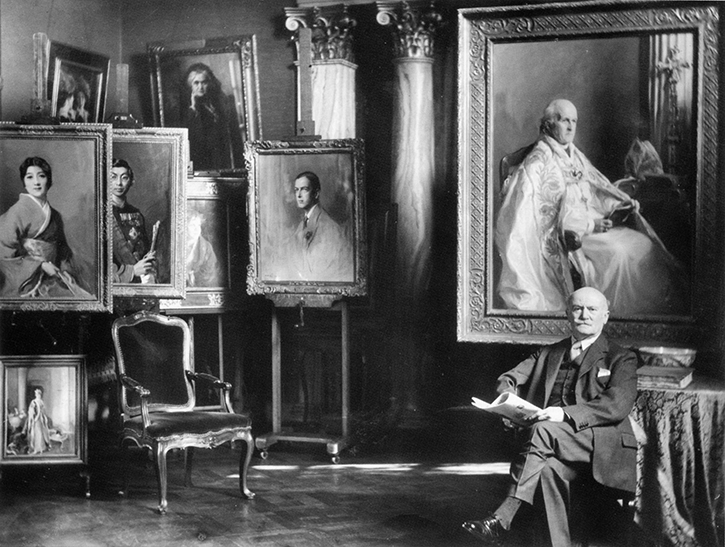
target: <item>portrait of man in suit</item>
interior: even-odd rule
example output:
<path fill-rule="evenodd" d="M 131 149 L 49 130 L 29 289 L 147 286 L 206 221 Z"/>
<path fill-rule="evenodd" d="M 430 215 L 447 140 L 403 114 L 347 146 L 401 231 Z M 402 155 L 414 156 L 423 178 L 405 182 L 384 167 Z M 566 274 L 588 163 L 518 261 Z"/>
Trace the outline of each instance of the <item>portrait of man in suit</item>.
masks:
<path fill-rule="evenodd" d="M 294 267 L 299 277 L 306 280 L 331 281 L 352 277 L 353 261 L 353 245 L 348 230 L 331 217 L 320 202 L 321 192 L 321 183 L 319 177 L 313 171 L 303 171 L 294 178 L 294 195 L 296 204 L 302 215 L 295 229 L 290 246 L 292 253 Z"/>

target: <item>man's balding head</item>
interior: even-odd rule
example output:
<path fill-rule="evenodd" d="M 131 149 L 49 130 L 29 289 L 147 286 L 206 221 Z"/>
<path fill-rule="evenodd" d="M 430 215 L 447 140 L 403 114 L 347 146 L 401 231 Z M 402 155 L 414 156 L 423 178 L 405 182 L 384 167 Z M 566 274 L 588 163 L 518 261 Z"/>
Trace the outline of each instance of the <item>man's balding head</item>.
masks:
<path fill-rule="evenodd" d="M 577 339 L 581 339 L 598 336 L 602 331 L 609 318 L 609 305 L 607 299 L 601 292 L 594 288 L 590 287 L 584 287 L 573 292 L 569 297 L 567 301 L 567 314 L 571 327 L 573 337 Z"/>
<path fill-rule="evenodd" d="M 567 146 L 574 140 L 578 118 L 577 109 L 571 101 L 564 99 L 554 99 L 545 109 L 541 120 L 540 129 L 541 132 L 552 137 L 561 144 Z"/>

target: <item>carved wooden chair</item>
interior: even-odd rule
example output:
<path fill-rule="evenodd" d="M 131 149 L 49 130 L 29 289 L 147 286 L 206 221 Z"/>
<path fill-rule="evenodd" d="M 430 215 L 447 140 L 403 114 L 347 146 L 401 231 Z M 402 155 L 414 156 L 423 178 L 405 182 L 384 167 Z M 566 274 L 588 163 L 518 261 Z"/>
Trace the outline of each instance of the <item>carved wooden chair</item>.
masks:
<path fill-rule="evenodd" d="M 168 317 L 144 311 L 115 320 L 112 330 L 120 383 L 123 428 L 121 438 L 122 447 L 132 444 L 151 450 L 156 466 L 159 494 L 159 513 L 164 514 L 167 508 L 167 472 L 166 455 L 169 450 L 180 448 L 185 450 L 186 469 L 185 486 L 191 486 L 191 471 L 194 447 L 214 448 L 228 441 L 244 440 L 247 448 L 240 457 L 239 472 L 239 484 L 242 495 L 250 500 L 255 495 L 247 488 L 247 471 L 254 448 L 250 416 L 233 412 L 230 400 L 231 385 L 209 374 L 197 373 L 192 370 L 190 330 L 186 322 L 179 317 Z M 195 411 L 195 385 L 196 381 L 207 382 L 219 390 L 223 411 Z"/>

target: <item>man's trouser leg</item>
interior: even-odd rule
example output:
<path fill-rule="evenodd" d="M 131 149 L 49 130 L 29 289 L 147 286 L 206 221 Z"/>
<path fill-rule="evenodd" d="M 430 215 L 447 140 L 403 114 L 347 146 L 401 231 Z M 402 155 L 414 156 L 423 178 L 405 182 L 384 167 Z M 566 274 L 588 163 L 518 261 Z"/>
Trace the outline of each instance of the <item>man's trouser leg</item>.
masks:
<path fill-rule="evenodd" d="M 570 533 L 568 524 L 570 483 L 577 477 L 576 464 L 590 464 L 593 448 L 593 432 L 589 428 L 576 433 L 569 423 L 544 421 L 532 426 L 529 437 L 520 454 L 511 466 L 511 475 L 514 482 L 509 494 L 532 505 L 535 492 L 540 487 L 544 501 L 552 544 L 557 547 L 570 545 Z"/>

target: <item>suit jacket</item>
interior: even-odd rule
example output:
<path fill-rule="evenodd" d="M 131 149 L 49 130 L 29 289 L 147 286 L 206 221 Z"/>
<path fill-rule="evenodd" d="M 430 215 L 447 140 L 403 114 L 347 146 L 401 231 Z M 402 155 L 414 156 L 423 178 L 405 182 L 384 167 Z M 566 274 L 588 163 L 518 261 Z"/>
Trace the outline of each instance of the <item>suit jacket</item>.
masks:
<path fill-rule="evenodd" d="M 343 227 L 339 224 L 318 204 L 311 212 L 306 227 L 303 220 L 299 223 L 294 235 L 297 246 L 301 251 L 299 270 L 306 279 L 318 281 L 354 281 L 353 247 L 351 239 Z"/>
<path fill-rule="evenodd" d="M 634 353 L 611 342 L 602 334 L 583 355 L 575 388 L 575 404 L 563 407 L 577 432 L 591 427 L 595 438 L 592 459 L 592 472 L 595 480 L 606 486 L 632 492 L 636 489 L 636 453 L 637 443 L 628 417 L 637 397 L 637 359 Z M 514 368 L 499 377 L 497 387 L 498 393 L 513 392 L 542 408 L 546 407 L 562 361 L 569 356 L 570 342 L 568 338 L 551 345 L 543 347 Z"/>

